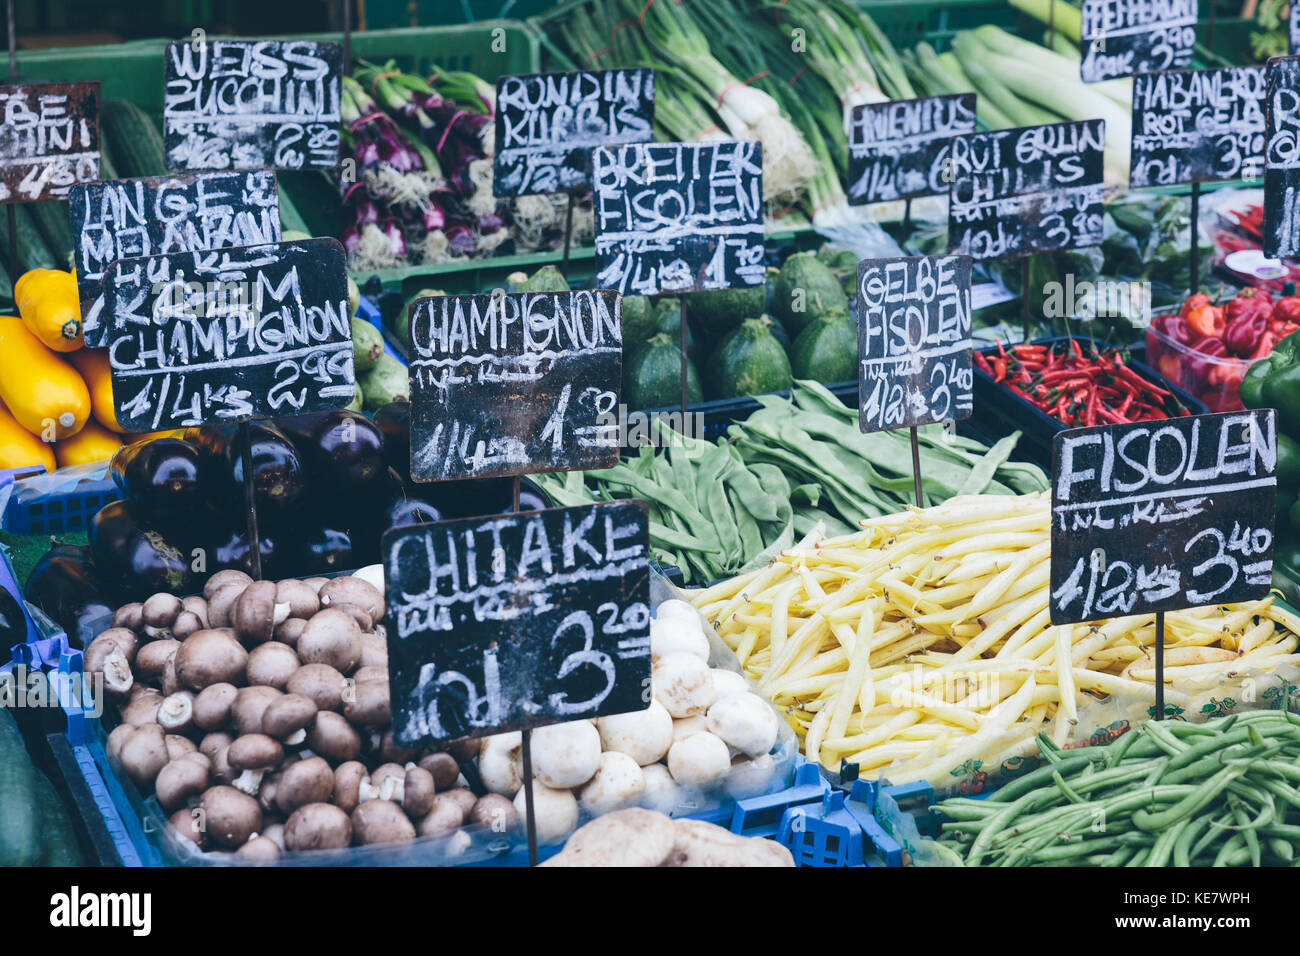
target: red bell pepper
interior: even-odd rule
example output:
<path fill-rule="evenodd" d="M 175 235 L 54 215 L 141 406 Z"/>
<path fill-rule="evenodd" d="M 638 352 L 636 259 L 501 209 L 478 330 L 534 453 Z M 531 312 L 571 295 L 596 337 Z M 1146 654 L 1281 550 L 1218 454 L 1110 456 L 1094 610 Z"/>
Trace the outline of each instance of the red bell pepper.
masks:
<path fill-rule="evenodd" d="M 1229 318 L 1223 336 L 1224 344 L 1229 352 L 1240 357 L 1250 356 L 1256 351 L 1262 339 L 1266 337 L 1270 319 L 1267 313 L 1256 310 L 1252 312 L 1241 312 L 1234 318 Z"/>

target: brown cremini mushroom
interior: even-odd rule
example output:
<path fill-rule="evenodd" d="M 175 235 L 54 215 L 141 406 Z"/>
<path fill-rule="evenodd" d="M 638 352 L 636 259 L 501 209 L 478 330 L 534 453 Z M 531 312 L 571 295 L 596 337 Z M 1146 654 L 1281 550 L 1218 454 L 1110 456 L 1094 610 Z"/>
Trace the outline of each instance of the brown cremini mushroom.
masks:
<path fill-rule="evenodd" d="M 415 827 L 399 805 L 389 800 L 373 800 L 361 803 L 351 814 L 353 834 L 358 844 L 363 845 L 404 842 L 414 839 L 416 835 Z"/>
<path fill-rule="evenodd" d="M 366 727 L 378 727 L 390 723 L 391 717 L 389 686 L 387 681 L 370 680 L 356 683 L 353 688 L 353 693 L 345 698 L 343 710 L 344 716 L 355 724 Z"/>
<path fill-rule="evenodd" d="M 406 769 L 403 783 L 401 804 L 404 811 L 413 819 L 420 819 L 431 811 L 436 793 L 435 780 L 430 772 L 418 766 L 411 766 Z"/>
<path fill-rule="evenodd" d="M 209 731 L 217 730 L 227 724 L 231 717 L 231 712 L 239 690 L 232 683 L 222 682 L 209 685 L 197 694 L 193 703 L 193 721 L 200 730 Z"/>
<path fill-rule="evenodd" d="M 224 569 L 213 574 L 205 584 L 203 598 L 210 603 L 214 594 L 229 587 L 237 587 L 241 589 L 252 583 L 253 579 L 245 572 L 235 569 Z"/>
<path fill-rule="evenodd" d="M 327 664 L 344 674 L 350 673 L 356 666 L 361 656 L 361 631 L 356 622 L 351 616 L 337 609 L 325 608 L 311 618 L 298 639 L 297 653 L 304 664 L 319 663 Z"/>
<path fill-rule="evenodd" d="M 139 726 L 120 746 L 119 759 L 124 770 L 135 784 L 146 792 L 153 787 L 156 776 L 169 761 L 163 728 L 154 722 Z"/>
<path fill-rule="evenodd" d="M 193 716 L 195 696 L 191 691 L 183 690 L 169 695 L 161 702 L 157 714 L 157 721 L 166 731 L 177 734 L 187 733 L 193 725 Z"/>
<path fill-rule="evenodd" d="M 244 678 L 249 654 L 228 629 L 205 629 L 195 633 L 181 643 L 175 663 L 177 676 L 185 687 L 197 692 L 214 683 L 241 683 Z"/>
<path fill-rule="evenodd" d="M 333 803 L 346 813 L 350 814 L 360 802 L 361 783 L 368 778 L 367 768 L 359 761 L 351 760 L 340 764 L 333 772 Z"/>
<path fill-rule="evenodd" d="M 264 685 L 283 690 L 292 676 L 298 669 L 301 663 L 295 650 L 288 645 L 277 641 L 268 641 L 257 646 L 250 652 L 246 668 L 246 680 L 251 685 Z"/>
<path fill-rule="evenodd" d="M 427 754 L 419 760 L 418 765 L 431 773 L 439 793 L 452 787 L 460 773 L 460 768 L 454 757 L 444 752 Z"/>
<path fill-rule="evenodd" d="M 307 623 L 306 619 L 291 617 L 275 628 L 274 639 L 295 648 Z"/>
<path fill-rule="evenodd" d="M 310 725 L 317 715 L 318 709 L 311 699 L 302 695 L 289 693 L 272 700 L 263 712 L 261 722 L 263 732 L 289 745 L 295 745 L 304 741 L 306 737 L 305 729 Z"/>
<path fill-rule="evenodd" d="M 164 698 L 158 690 L 135 683 L 128 694 L 127 703 L 119 710 L 119 717 L 123 722 L 137 726 L 156 723 L 158 709 Z"/>
<path fill-rule="evenodd" d="M 181 808 L 172 813 L 168 820 L 170 826 L 178 837 L 193 844 L 197 847 L 202 848 L 204 831 L 199 822 L 201 815 L 191 808 Z"/>
<path fill-rule="evenodd" d="M 284 813 L 290 814 L 300 807 L 308 804 L 329 802 L 335 786 L 335 775 L 323 758 L 313 756 L 293 763 L 283 771 L 278 781 L 275 799 L 276 806 Z"/>
<path fill-rule="evenodd" d="M 289 605 L 277 603 L 277 585 L 268 581 L 257 581 L 244 588 L 232 607 L 230 621 L 240 641 L 246 645 L 256 645 L 270 640 L 276 625 L 289 617 Z"/>
<path fill-rule="evenodd" d="M 276 603 L 289 606 L 289 619 L 308 619 L 320 609 L 321 605 L 317 590 L 310 585 L 298 580 L 289 579 L 278 582 L 276 586 Z"/>
<path fill-rule="evenodd" d="M 239 688 L 231 712 L 231 718 L 239 735 L 262 733 L 262 717 L 267 707 L 275 700 L 282 696 L 282 692 L 273 687 L 265 685 L 253 685 Z"/>
<path fill-rule="evenodd" d="M 195 753 L 172 760 L 162 767 L 155 780 L 155 793 L 160 804 L 168 812 L 185 804 L 190 798 L 199 796 L 208 788 L 210 767 L 207 760 L 200 754 Z"/>
<path fill-rule="evenodd" d="M 169 659 L 179 652 L 182 642 L 169 638 L 164 638 L 142 644 L 138 649 L 133 664 L 133 670 L 137 680 L 148 683 L 160 681 Z"/>
<path fill-rule="evenodd" d="M 290 850 L 338 849 L 348 846 L 351 841 L 352 829 L 349 815 L 337 807 L 323 802 L 302 805 L 290 815 L 284 826 L 285 846 Z"/>
<path fill-rule="evenodd" d="M 385 611 L 383 594 L 375 587 L 362 579 L 352 576 L 345 576 L 331 579 L 321 587 L 319 594 L 322 605 L 326 607 L 344 603 L 356 605 L 368 614 L 372 625 L 382 620 Z"/>
<path fill-rule="evenodd" d="M 320 711 L 341 711 L 343 704 L 343 696 L 349 685 L 343 674 L 330 665 L 321 663 L 305 663 L 288 680 L 285 690 L 292 694 L 297 694 L 307 697 L 313 701 Z"/>
<path fill-rule="evenodd" d="M 262 811 L 256 800 L 231 786 L 215 786 L 202 793 L 200 801 L 207 836 L 217 846 L 228 849 L 236 849 L 248 841 L 252 834 L 259 831 L 262 825 Z"/>
<path fill-rule="evenodd" d="M 331 711 L 319 711 L 307 735 L 306 744 L 311 751 L 336 764 L 344 761 L 353 760 L 361 753 L 361 739 L 354 727 L 341 715 Z"/>
<path fill-rule="evenodd" d="M 143 604 L 139 602 L 132 602 L 121 606 L 114 611 L 110 623 L 112 628 L 124 628 L 134 632 L 142 630 L 144 625 L 143 618 Z"/>

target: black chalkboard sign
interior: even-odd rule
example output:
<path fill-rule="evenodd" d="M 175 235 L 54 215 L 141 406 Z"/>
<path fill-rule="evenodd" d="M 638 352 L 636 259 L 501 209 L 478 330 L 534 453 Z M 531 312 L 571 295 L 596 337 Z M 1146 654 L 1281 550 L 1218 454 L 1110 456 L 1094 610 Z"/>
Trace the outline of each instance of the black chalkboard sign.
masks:
<path fill-rule="evenodd" d="M 1053 442 L 1050 618 L 1054 625 L 1263 598 L 1271 583 L 1277 458 L 1275 412 L 1270 409 L 1184 417 L 1165 421 L 1090 427 L 1057 432 Z"/>
<path fill-rule="evenodd" d="M 1117 77 L 1156 72 L 1186 67 L 1190 64 L 1196 41 L 1197 0 L 1083 0 L 1081 12 L 1082 59 L 1080 73 L 1084 82 L 1097 82 Z"/>
<path fill-rule="evenodd" d="M 654 71 L 649 69 L 618 69 L 612 70 L 503 76 L 497 81 L 493 194 L 499 197 L 574 191 L 590 188 L 592 181 L 592 149 L 598 146 L 648 142 L 653 139 Z"/>
<path fill-rule="evenodd" d="M 623 501 L 450 521 L 392 530 L 384 536 L 390 687 L 394 736 L 405 747 L 646 709 L 650 676 L 648 519 L 644 501 Z"/>
<path fill-rule="evenodd" d="M 117 421 L 126 431 L 136 432 L 343 408 L 353 399 L 355 388 L 344 250 L 335 239 L 314 239 L 274 244 L 116 260 L 104 277 L 110 370 Z"/>
<path fill-rule="evenodd" d="M 970 296 L 971 258 L 964 256 L 914 256 L 859 261 L 857 293 L 859 345 L 859 421 L 862 432 L 878 431 L 942 421 L 970 418 L 972 411 L 971 311 Z"/>
<path fill-rule="evenodd" d="M 269 168 L 292 170 L 311 168 L 335 169 L 339 162 L 342 47 L 336 43 L 301 40 L 218 40 L 169 43 L 165 52 L 164 145 L 168 170 L 201 170 Z"/>
<path fill-rule="evenodd" d="M 595 195 L 597 287 L 627 294 L 652 294 L 762 285 L 765 273 L 761 150 L 758 141 L 718 141 L 703 143 L 642 144 L 597 148 L 593 153 L 593 183 Z"/>
<path fill-rule="evenodd" d="M 272 170 L 184 174 L 74 185 L 68 194 L 77 280 L 86 345 L 99 348 L 105 344 L 106 328 L 101 319 L 104 306 L 102 278 L 114 260 L 279 242 L 281 234 L 276 176 Z M 160 274 L 154 277 L 161 282 L 167 276 Z"/>
<path fill-rule="evenodd" d="M 66 198 L 73 184 L 98 180 L 100 173 L 100 83 L 86 82 L 0 86 L 0 203 L 19 203 Z"/>
<path fill-rule="evenodd" d="M 964 93 L 858 105 L 852 109 L 849 120 L 848 201 L 852 204 L 876 203 L 929 195 L 946 195 L 949 146 L 952 137 L 975 132 L 975 93 Z"/>
<path fill-rule="evenodd" d="M 1139 187 L 1228 180 L 1259 175 L 1263 169 L 1265 130 L 1265 73 L 1263 67 L 1232 67 L 1219 69 L 1184 70 L 1138 76 L 1133 79 L 1133 95 L 1130 184 Z"/>
<path fill-rule="evenodd" d="M 1264 181 L 1264 195 L 1263 252 L 1269 258 L 1300 258 L 1300 57 L 1289 56 L 1269 59 L 1266 77 L 1266 139 Z"/>
<path fill-rule="evenodd" d="M 622 344 L 621 297 L 613 291 L 468 295 L 417 299 L 411 306 L 410 378 L 412 407 L 411 476 L 420 481 L 606 468 L 617 464 L 620 445 L 617 426 Z"/>
<path fill-rule="evenodd" d="M 1291 55 L 1300 55 L 1300 17 L 1288 16 L 1288 50 Z"/>
<path fill-rule="evenodd" d="M 951 145 L 954 179 L 950 186 L 948 250 L 981 259 L 1011 257 L 1061 249 L 1100 245 L 1103 235 L 1103 154 L 1105 131 L 1102 119 L 976 133 L 954 138 Z"/>

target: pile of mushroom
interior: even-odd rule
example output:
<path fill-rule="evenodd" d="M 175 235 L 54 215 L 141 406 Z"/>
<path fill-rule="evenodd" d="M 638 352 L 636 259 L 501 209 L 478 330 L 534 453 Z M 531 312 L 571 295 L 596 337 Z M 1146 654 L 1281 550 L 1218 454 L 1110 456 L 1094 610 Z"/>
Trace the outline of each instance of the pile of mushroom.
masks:
<path fill-rule="evenodd" d="M 581 816 L 596 816 L 636 805 L 667 814 L 687 815 L 701 808 L 701 799 L 722 788 L 734 799 L 767 791 L 777 768 L 772 753 L 778 741 L 780 717 L 766 700 L 750 690 L 742 673 L 709 666 L 710 645 L 700 613 L 687 602 L 671 599 L 660 604 L 651 622 L 652 696 L 648 709 L 614 716 L 549 725 L 533 731 L 531 741 L 534 806 L 539 842 L 556 843 L 575 830 Z M 477 767 L 485 788 L 511 799 L 520 819 L 525 811 L 520 732 L 484 738 Z"/>
<path fill-rule="evenodd" d="M 201 598 L 159 594 L 116 610 L 111 625 L 85 649 L 85 672 L 103 675 L 103 686 L 117 705 L 120 722 L 108 736 L 108 750 L 143 793 L 153 792 L 177 834 L 205 850 L 235 851 L 251 861 L 273 860 L 282 852 L 405 842 L 421 836 L 448 837 L 447 853 L 463 851 L 472 840 L 463 827 L 473 822 L 505 834 L 518 823 L 513 803 L 496 793 L 477 798 L 460 775 L 460 762 L 474 759 L 477 740 L 458 741 L 447 752 L 411 751 L 395 742 L 391 729 L 383 594 L 373 583 L 376 567 L 352 576 L 257 582 L 241 571 L 225 570 L 211 576 Z"/>
<path fill-rule="evenodd" d="M 540 864 L 546 867 L 794 867 L 792 855 L 786 847 L 771 840 L 737 835 L 717 825 L 698 820 L 682 819 L 674 820 L 663 814 L 640 808 L 632 808 L 614 812 L 587 823 L 570 837 L 561 852 Z"/>

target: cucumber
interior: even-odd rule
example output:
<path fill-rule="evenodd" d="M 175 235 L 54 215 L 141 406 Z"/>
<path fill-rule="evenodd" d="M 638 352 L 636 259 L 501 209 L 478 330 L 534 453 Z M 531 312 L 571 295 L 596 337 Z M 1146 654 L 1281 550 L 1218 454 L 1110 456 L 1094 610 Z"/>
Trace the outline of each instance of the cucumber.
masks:
<path fill-rule="evenodd" d="M 34 768 L 37 801 L 40 807 L 42 824 L 41 833 L 41 856 L 39 865 L 52 867 L 85 866 L 86 862 L 76 835 L 71 818 L 62 799 L 49 780 L 38 768 Z"/>
<path fill-rule="evenodd" d="M 47 247 L 44 240 L 28 212 L 26 205 L 12 205 L 15 221 L 15 234 L 19 256 L 19 276 L 34 269 L 66 269 L 69 264 L 65 261 L 59 264 Z M 6 269 L 11 269 L 13 260 L 9 244 L 9 236 L 7 224 L 4 220 L 4 215 L 0 215 L 0 251 L 3 255 L 3 263 Z"/>
<path fill-rule="evenodd" d="M 39 861 L 41 854 L 41 815 L 36 795 L 35 772 L 21 735 L 12 716 L 6 708 L 0 708 L 0 866 L 33 866 Z"/>
<path fill-rule="evenodd" d="M 131 102 L 120 99 L 105 99 L 101 105 L 101 128 L 113 158 L 113 163 L 119 176 L 123 178 L 164 175 L 167 171 L 162 135 L 157 126 L 147 113 Z"/>
<path fill-rule="evenodd" d="M 73 238 L 71 230 L 69 205 L 67 200 L 32 203 L 25 207 L 43 238 L 47 248 L 58 262 L 58 268 L 65 270 L 71 266 L 73 250 Z"/>

